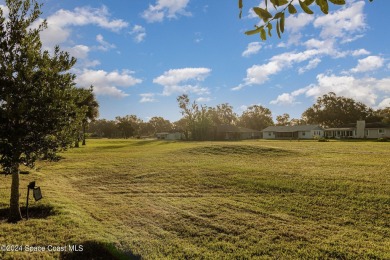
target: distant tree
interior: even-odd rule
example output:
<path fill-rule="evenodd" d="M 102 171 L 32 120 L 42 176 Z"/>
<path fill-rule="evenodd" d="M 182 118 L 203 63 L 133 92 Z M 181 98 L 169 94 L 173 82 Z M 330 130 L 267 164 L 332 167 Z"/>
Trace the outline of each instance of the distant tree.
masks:
<path fill-rule="evenodd" d="M 181 112 L 184 117 L 186 124 L 186 130 L 192 140 L 205 140 L 208 138 L 208 134 L 211 126 L 211 120 L 208 111 L 208 107 L 203 105 L 199 106 L 195 101 L 191 103 L 188 95 L 184 94 L 176 98 L 182 111 Z"/>
<path fill-rule="evenodd" d="M 383 123 L 390 124 L 390 107 L 385 107 L 387 108 L 379 109 L 374 113 L 380 118 Z"/>
<path fill-rule="evenodd" d="M 308 122 L 304 119 L 303 118 L 299 119 L 294 118 L 290 120 L 290 124 L 291 126 L 300 125 L 306 125 L 307 123 Z"/>
<path fill-rule="evenodd" d="M 192 104 L 189 99 L 188 95 L 184 94 L 178 97 L 177 98 L 178 104 L 186 124 L 185 128 L 187 132 L 193 134 L 195 131 L 195 127 L 196 113 L 198 113 L 199 108 L 195 101 Z"/>
<path fill-rule="evenodd" d="M 155 134 L 155 130 L 153 126 L 148 122 L 141 122 L 139 125 L 139 132 L 140 136 L 151 136 Z"/>
<path fill-rule="evenodd" d="M 162 117 L 152 117 L 149 121 L 148 123 L 150 124 L 153 130 L 153 134 L 155 134 L 159 132 L 168 132 L 172 130 L 172 125 L 170 121 L 168 120 L 166 120 Z"/>
<path fill-rule="evenodd" d="M 264 0 L 265 4 L 265 9 L 258 6 L 252 8 L 254 12 L 259 18 L 262 21 L 261 24 L 256 24 L 255 29 L 244 32 L 248 35 L 253 35 L 258 34 L 262 40 L 266 40 L 267 36 L 272 36 L 272 30 L 276 27 L 276 31 L 279 38 L 281 38 L 281 34 L 284 30 L 286 22 L 286 17 L 288 14 L 293 15 L 299 12 L 298 11 L 293 3 L 296 0 Z M 304 13 L 309 14 L 314 14 L 311 7 L 314 2 L 320 9 L 323 14 L 328 14 L 329 10 L 329 2 L 335 5 L 342 6 L 346 4 L 346 0 L 298 0 L 300 7 Z M 238 0 L 238 5 L 240 10 L 239 17 L 241 18 L 242 14 L 243 4 L 244 0 Z M 273 11 L 269 10 L 272 4 Z M 374 0 L 368 0 L 371 2 Z"/>
<path fill-rule="evenodd" d="M 68 147 L 73 141 L 74 132 L 81 128 L 82 114 L 76 103 L 75 76 L 69 72 L 76 60 L 70 57 L 68 53 L 60 51 L 58 45 L 50 55 L 48 51 L 43 51 L 39 33 L 47 27 L 45 21 L 37 27 L 33 25 L 41 15 L 40 6 L 35 0 L 5 0 L 6 6 L 9 10 L 8 17 L 4 17 L 4 11 L 0 7 L 0 163 L 4 172 L 12 175 L 9 222 L 16 222 L 22 219 L 19 204 L 19 168 L 20 164 L 33 167 L 36 160 L 43 157 L 50 159 L 54 158 L 57 152 Z"/>
<path fill-rule="evenodd" d="M 90 122 L 96 120 L 99 114 L 99 105 L 93 92 L 93 86 L 92 86 L 88 89 L 83 89 L 79 88 L 78 90 L 80 93 L 80 100 L 77 105 L 81 108 L 85 108 L 86 110 L 83 120 L 82 125 L 82 145 L 86 145 L 86 130 Z"/>
<path fill-rule="evenodd" d="M 311 107 L 306 110 L 302 115 L 303 118 L 306 118 L 309 124 L 319 124 L 325 127 L 338 127 L 349 123 L 353 123 L 359 120 L 364 120 L 371 117 L 373 114 L 373 110 L 361 102 L 357 102 L 351 98 L 339 97 L 333 92 L 329 92 L 329 93 L 318 98 L 315 104 Z"/>
<path fill-rule="evenodd" d="M 208 110 L 209 115 L 212 122 L 215 126 L 225 124 L 235 124 L 237 121 L 237 117 L 236 113 L 233 112 L 233 107 L 231 106 L 227 103 L 223 103 L 223 104 L 218 105 L 214 108 L 215 107 L 210 107 Z"/>
<path fill-rule="evenodd" d="M 184 135 L 186 140 L 189 140 L 189 131 L 188 124 L 189 126 L 188 119 L 183 117 L 179 120 L 173 123 L 173 130 L 178 132 L 182 132 Z"/>
<path fill-rule="evenodd" d="M 269 126 L 274 125 L 274 123 L 272 117 L 272 113 L 269 109 L 259 105 L 254 105 L 247 108 L 240 117 L 238 125 L 248 128 L 256 130 L 262 130 Z"/>
<path fill-rule="evenodd" d="M 123 138 L 127 139 L 133 136 L 138 133 L 139 127 L 141 120 L 135 115 L 127 115 L 123 117 L 116 117 L 116 123 L 117 127 L 121 133 Z"/>
<path fill-rule="evenodd" d="M 290 115 L 286 113 L 282 114 L 284 115 L 278 115 L 276 118 L 277 123 L 275 124 L 278 126 L 287 126 L 291 124 L 290 121 Z"/>
<path fill-rule="evenodd" d="M 116 122 L 113 120 L 100 119 L 98 120 L 92 121 L 89 126 L 89 132 L 98 137 L 112 138 L 120 136 L 119 131 L 117 127 Z"/>

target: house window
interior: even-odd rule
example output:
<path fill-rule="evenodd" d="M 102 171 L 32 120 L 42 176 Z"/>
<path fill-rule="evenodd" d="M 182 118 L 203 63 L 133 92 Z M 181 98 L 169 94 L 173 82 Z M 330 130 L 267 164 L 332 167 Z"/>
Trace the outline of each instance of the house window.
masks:
<path fill-rule="evenodd" d="M 302 136 L 305 136 L 305 132 L 302 132 Z"/>
<path fill-rule="evenodd" d="M 272 136 L 272 133 L 270 132 L 268 132 L 268 136 Z"/>
<path fill-rule="evenodd" d="M 369 136 L 369 131 L 367 130 L 365 130 L 365 136 Z"/>
<path fill-rule="evenodd" d="M 384 129 L 378 129 L 379 134 L 384 134 L 385 130 L 384 132 Z"/>

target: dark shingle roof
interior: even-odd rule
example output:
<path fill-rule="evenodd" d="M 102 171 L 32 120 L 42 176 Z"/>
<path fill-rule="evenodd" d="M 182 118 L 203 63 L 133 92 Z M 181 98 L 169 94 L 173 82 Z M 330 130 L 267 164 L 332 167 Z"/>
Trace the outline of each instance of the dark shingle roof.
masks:
<path fill-rule="evenodd" d="M 324 130 L 323 128 L 318 125 L 298 125 L 294 126 L 270 126 L 264 129 L 263 132 L 292 132 L 303 131 L 320 130 Z"/>

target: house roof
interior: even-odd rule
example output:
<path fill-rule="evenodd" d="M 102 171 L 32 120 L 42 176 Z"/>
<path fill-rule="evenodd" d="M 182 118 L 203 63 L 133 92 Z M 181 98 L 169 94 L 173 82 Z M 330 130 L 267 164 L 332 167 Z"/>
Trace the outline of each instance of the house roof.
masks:
<path fill-rule="evenodd" d="M 297 125 L 293 126 L 270 126 L 264 129 L 263 132 L 292 132 L 303 131 L 320 130 L 324 130 L 323 128 L 318 125 Z"/>
<path fill-rule="evenodd" d="M 365 128 L 368 129 L 388 128 L 390 128 L 390 125 L 385 123 L 379 122 L 373 122 L 367 123 L 366 121 L 365 126 Z M 345 128 L 356 129 L 356 123 L 351 123 L 338 127 L 337 127 L 326 129 L 327 130 L 342 130 Z"/>
<path fill-rule="evenodd" d="M 260 131 L 247 128 L 235 126 L 233 125 L 223 124 L 225 125 L 221 125 L 217 126 L 217 131 L 220 132 L 230 132 L 243 133 L 247 133 L 260 132 Z"/>

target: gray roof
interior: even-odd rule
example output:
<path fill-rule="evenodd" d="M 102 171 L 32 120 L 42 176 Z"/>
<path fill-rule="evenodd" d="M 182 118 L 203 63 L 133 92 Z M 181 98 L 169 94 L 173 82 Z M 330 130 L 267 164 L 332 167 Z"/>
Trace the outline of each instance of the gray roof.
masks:
<path fill-rule="evenodd" d="M 263 132 L 292 132 L 303 131 L 320 130 L 324 130 L 323 128 L 318 125 L 297 125 L 293 126 L 270 126 L 264 129 Z"/>
<path fill-rule="evenodd" d="M 243 133 L 247 133 L 260 132 L 260 131 L 237 126 L 224 124 L 225 125 L 218 125 L 217 127 L 217 131 L 220 132 L 226 132 Z"/>

